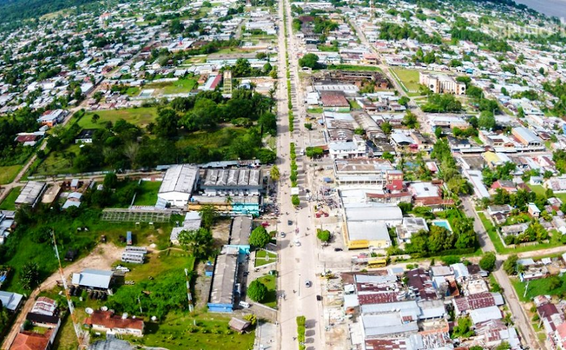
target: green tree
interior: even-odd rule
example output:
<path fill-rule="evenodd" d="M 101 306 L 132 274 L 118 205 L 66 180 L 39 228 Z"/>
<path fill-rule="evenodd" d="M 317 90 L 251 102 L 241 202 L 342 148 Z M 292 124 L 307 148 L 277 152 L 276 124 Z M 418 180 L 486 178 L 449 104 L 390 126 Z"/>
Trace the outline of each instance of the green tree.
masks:
<path fill-rule="evenodd" d="M 487 130 L 492 130 L 495 128 L 496 124 L 495 118 L 493 113 L 490 111 L 482 111 L 479 118 L 478 123 L 479 128 Z"/>
<path fill-rule="evenodd" d="M 210 230 L 211 228 L 214 224 L 219 214 L 215 207 L 212 205 L 204 205 L 200 210 L 199 215 L 200 213 L 202 227 L 206 229 Z"/>
<path fill-rule="evenodd" d="M 408 97 L 404 96 L 402 96 L 398 101 L 399 104 L 403 106 L 407 107 L 407 106 L 410 101 L 410 99 Z"/>
<path fill-rule="evenodd" d="M 302 67 L 308 67 L 312 69 L 314 69 L 318 67 L 318 62 L 319 58 L 316 54 L 310 53 L 309 53 L 305 55 L 300 59 L 299 60 L 299 65 Z"/>
<path fill-rule="evenodd" d="M 181 231 L 178 236 L 178 240 L 182 247 L 198 259 L 207 259 L 213 253 L 214 245 L 213 247 L 214 241 L 213 236 L 209 230 L 205 228 L 200 228 L 196 230 L 186 231 Z"/>
<path fill-rule="evenodd" d="M 158 112 L 158 116 L 156 120 L 157 122 L 155 129 L 158 135 L 165 137 L 171 137 L 176 135 L 178 131 L 178 127 L 179 119 L 176 113 L 173 109 L 169 108 L 161 108 Z"/>
<path fill-rule="evenodd" d="M 518 256 L 515 254 L 508 257 L 503 264 L 503 268 L 505 272 L 509 275 L 514 275 L 517 271 L 517 266 Z"/>
<path fill-rule="evenodd" d="M 280 178 L 280 172 L 278 167 L 276 166 L 278 165 L 273 165 L 270 171 L 270 176 L 273 181 L 278 181 Z"/>
<path fill-rule="evenodd" d="M 436 138 L 439 139 L 441 138 L 443 134 L 442 129 L 443 128 L 437 127 L 436 127 L 434 131 Z"/>
<path fill-rule="evenodd" d="M 329 231 L 327 230 L 325 230 L 317 229 L 317 237 L 320 241 L 324 242 L 328 242 L 329 241 L 331 236 Z"/>
<path fill-rule="evenodd" d="M 412 129 L 418 128 L 419 125 L 418 120 L 416 115 L 409 111 L 407 111 L 407 112 L 403 118 L 403 125 L 404 125 L 409 128 Z"/>
<path fill-rule="evenodd" d="M 300 205 L 300 197 L 299 199 L 298 195 L 292 195 L 292 204 L 296 207 Z"/>
<path fill-rule="evenodd" d="M 390 134 L 392 130 L 393 127 L 392 126 L 388 121 L 384 121 L 380 126 L 382 130 L 385 134 Z"/>
<path fill-rule="evenodd" d="M 95 114 L 91 117 L 91 121 L 96 124 L 97 122 L 100 118 L 101 117 L 97 114 Z"/>
<path fill-rule="evenodd" d="M 116 188 L 117 184 L 118 184 L 118 180 L 117 176 L 114 172 L 110 172 L 105 175 L 103 185 L 105 189 L 111 189 Z"/>
<path fill-rule="evenodd" d="M 494 253 L 492 252 L 486 252 L 479 262 L 479 265 L 483 270 L 492 272 L 495 267 L 496 261 L 496 257 Z"/>
<path fill-rule="evenodd" d="M 474 332 L 471 328 L 472 323 L 470 318 L 468 317 L 458 318 L 457 324 L 458 325 L 454 326 L 453 333 L 453 338 L 467 338 L 473 336 Z"/>
<path fill-rule="evenodd" d="M 257 323 L 257 319 L 256 315 L 252 314 L 247 314 L 246 316 L 245 314 L 243 318 L 247 321 L 251 323 L 250 324 L 253 328 Z"/>
<path fill-rule="evenodd" d="M 261 225 L 257 227 L 251 232 L 250 239 L 250 245 L 256 248 L 263 248 L 271 241 L 271 237 L 265 228 Z"/>
<path fill-rule="evenodd" d="M 562 284 L 562 281 L 558 276 L 554 275 L 549 277 L 547 282 L 548 284 L 548 291 L 551 291 L 560 288 Z"/>
<path fill-rule="evenodd" d="M 260 303 L 265 300 L 266 296 L 267 298 L 268 291 L 267 287 L 258 279 L 257 279 L 253 281 L 252 281 L 249 286 L 247 290 L 247 296 L 252 300 Z"/>
<path fill-rule="evenodd" d="M 40 276 L 39 269 L 39 265 L 35 262 L 28 262 L 23 265 L 20 275 L 20 281 L 24 289 L 31 290 L 35 288 L 39 281 Z"/>

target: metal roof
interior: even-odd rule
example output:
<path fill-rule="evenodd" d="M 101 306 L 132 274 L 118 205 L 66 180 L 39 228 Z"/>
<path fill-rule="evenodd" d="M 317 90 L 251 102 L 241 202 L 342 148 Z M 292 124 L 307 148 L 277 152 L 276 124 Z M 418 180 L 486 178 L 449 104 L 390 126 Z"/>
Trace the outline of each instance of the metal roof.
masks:
<path fill-rule="evenodd" d="M 179 165 L 175 165 L 169 168 L 166 173 L 163 180 L 162 184 L 159 190 L 159 193 L 177 192 L 187 193 L 191 193 L 198 176 L 198 167 L 194 165 L 186 164 L 181 164 Z"/>
<path fill-rule="evenodd" d="M 99 270 L 91 269 L 86 269 L 79 273 L 74 273 L 72 277 L 72 284 L 83 286 L 95 288 L 102 288 L 106 289 L 109 288 L 110 282 L 113 275 L 112 271 Z"/>
<path fill-rule="evenodd" d="M 237 269 L 237 255 L 222 254 L 217 257 L 211 292 L 210 303 L 217 304 L 232 304 L 233 300 L 234 282 Z"/>
<path fill-rule="evenodd" d="M 25 204 L 34 205 L 43 192 L 46 187 L 46 183 L 42 182 L 33 181 L 29 181 L 22 190 L 15 202 L 17 204 Z"/>

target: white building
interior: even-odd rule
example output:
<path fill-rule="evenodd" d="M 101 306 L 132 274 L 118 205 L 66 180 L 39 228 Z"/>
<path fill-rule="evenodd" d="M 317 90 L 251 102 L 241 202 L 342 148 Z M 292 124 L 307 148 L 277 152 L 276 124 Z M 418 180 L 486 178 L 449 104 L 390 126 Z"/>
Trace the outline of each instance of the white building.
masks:
<path fill-rule="evenodd" d="M 197 166 L 188 164 L 182 164 L 180 165 L 175 165 L 168 169 L 165 175 L 161 186 L 158 193 L 158 200 L 166 202 L 176 207 L 183 207 L 187 205 L 190 197 L 198 182 L 199 174 L 199 170 Z"/>

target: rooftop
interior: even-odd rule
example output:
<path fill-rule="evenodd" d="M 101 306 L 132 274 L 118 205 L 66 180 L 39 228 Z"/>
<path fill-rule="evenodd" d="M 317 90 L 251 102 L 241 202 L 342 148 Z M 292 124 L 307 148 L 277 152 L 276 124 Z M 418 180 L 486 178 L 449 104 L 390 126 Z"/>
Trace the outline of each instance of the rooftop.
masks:
<path fill-rule="evenodd" d="M 197 166 L 188 164 L 182 164 L 178 165 L 175 165 L 169 168 L 166 173 L 163 180 L 162 184 L 159 190 L 159 193 L 177 192 L 187 193 L 190 194 L 191 193 L 198 176 L 199 171 Z"/>
<path fill-rule="evenodd" d="M 217 304 L 233 304 L 233 293 L 235 277 L 237 269 L 237 262 L 238 256 L 230 254 L 222 254 L 217 257 L 210 299 L 210 303 Z"/>
<path fill-rule="evenodd" d="M 79 273 L 74 273 L 72 277 L 72 283 L 76 285 L 85 286 L 95 288 L 100 288 L 105 289 L 109 288 L 110 283 L 113 275 L 113 271 L 109 271 L 90 269 L 86 269 Z"/>

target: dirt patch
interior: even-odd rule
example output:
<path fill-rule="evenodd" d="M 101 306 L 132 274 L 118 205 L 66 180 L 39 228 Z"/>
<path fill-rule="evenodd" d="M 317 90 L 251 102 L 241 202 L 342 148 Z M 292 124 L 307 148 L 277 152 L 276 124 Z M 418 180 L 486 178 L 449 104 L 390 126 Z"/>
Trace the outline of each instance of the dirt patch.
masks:
<path fill-rule="evenodd" d="M 232 220 L 228 218 L 218 220 L 215 224 L 211 229 L 212 234 L 214 239 L 216 248 L 221 248 L 223 245 L 227 244 L 229 239 Z"/>
<path fill-rule="evenodd" d="M 196 301 L 195 304 L 195 308 L 198 310 L 206 308 L 210 292 L 211 284 L 211 277 L 205 276 L 205 263 L 200 263 L 196 266 L 195 271 L 198 275 L 195 281 L 194 288 Z"/>

